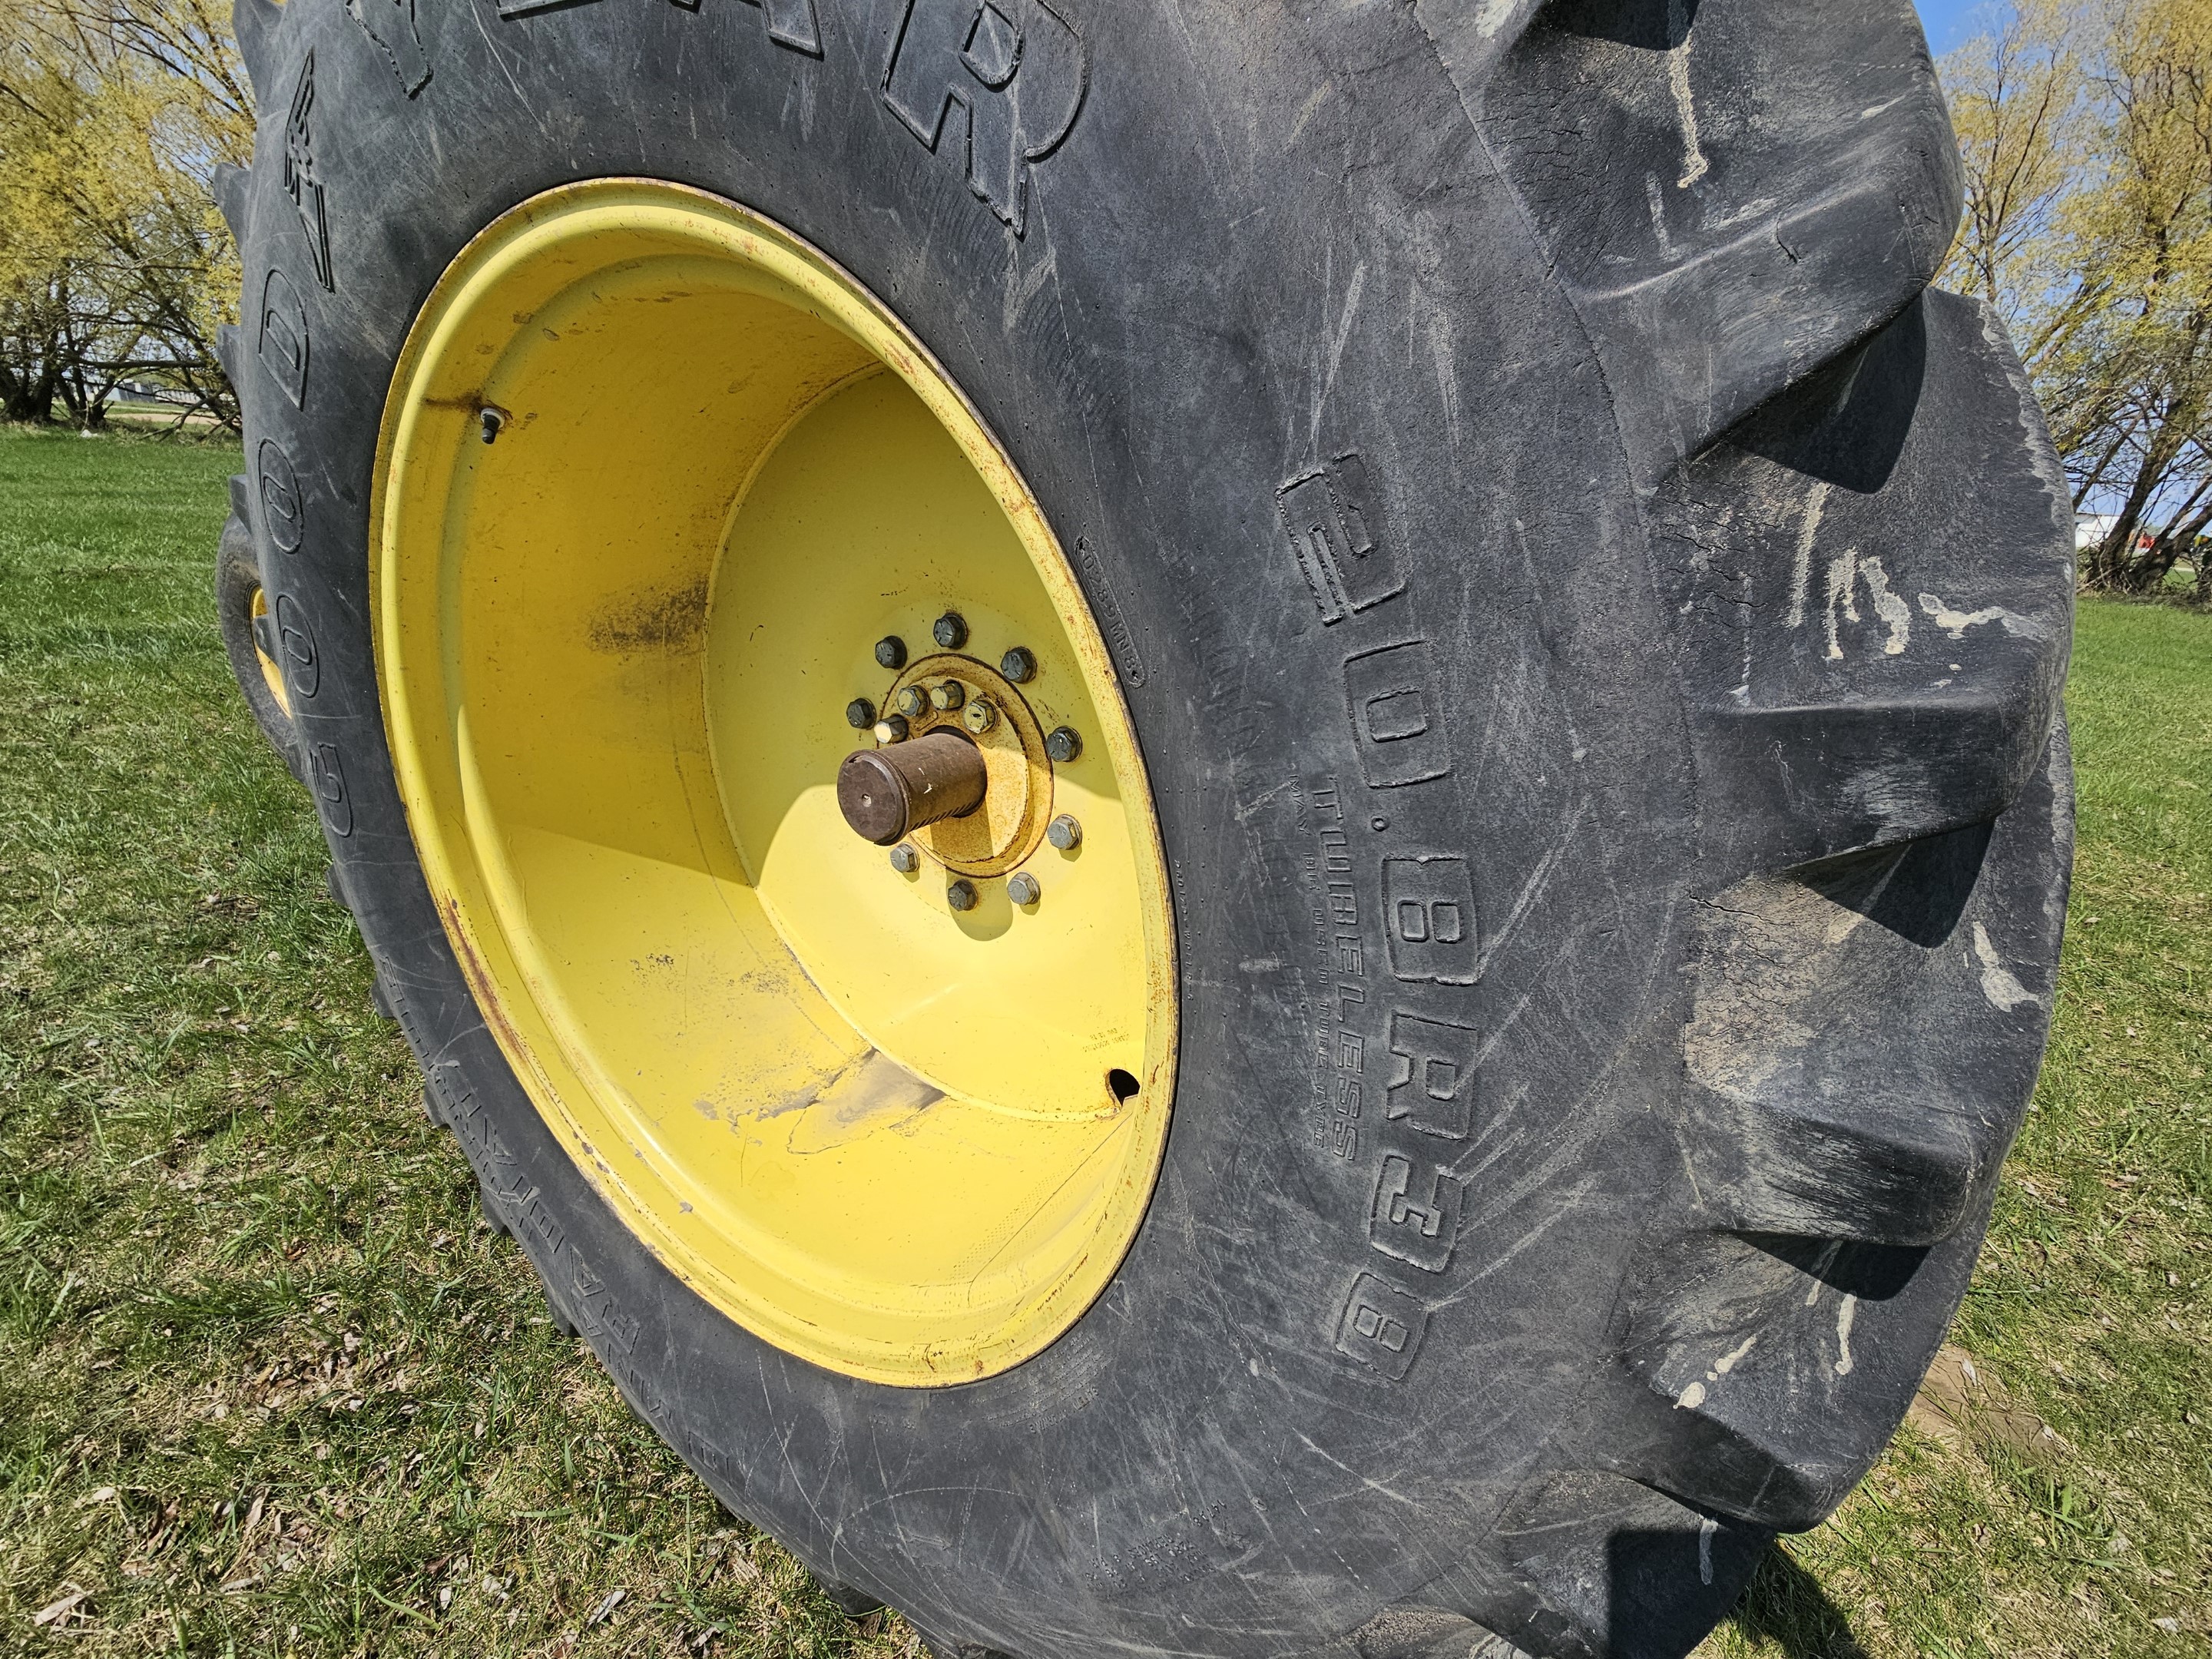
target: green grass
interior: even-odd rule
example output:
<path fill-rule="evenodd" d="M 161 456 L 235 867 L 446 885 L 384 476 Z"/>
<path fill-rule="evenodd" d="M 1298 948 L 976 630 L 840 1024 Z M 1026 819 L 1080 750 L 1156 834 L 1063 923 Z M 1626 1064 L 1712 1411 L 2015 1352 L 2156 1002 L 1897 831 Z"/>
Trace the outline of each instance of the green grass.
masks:
<path fill-rule="evenodd" d="M 325 854 L 306 800 L 253 732 L 216 640 L 209 587 L 234 447 L 0 431 L 0 1652 L 729 1654 L 888 1659 L 915 1646 L 896 1618 L 848 1621 L 776 1545 L 732 1518 L 637 1420 L 581 1346 L 556 1338 L 515 1247 L 477 1223 L 465 1164 L 421 1115 L 418 1079 L 397 1032 L 369 1012 L 369 968 L 348 915 L 324 896 Z M 2212 619 L 2166 607 L 2085 605 L 2071 701 L 2081 781 L 2081 862 L 2050 1067 L 2005 1181 L 1990 1248 L 1954 1337 L 2055 1440 L 1902 1432 L 1874 1476 L 1826 1527 L 1777 1549 L 1710 1656 L 2014 1656 L 2209 1652 L 2212 1181 Z M 45 1627 L 32 1615 L 83 1592 Z"/>
<path fill-rule="evenodd" d="M 212 618 L 212 556 L 237 447 L 0 430 L 0 1652 L 51 1650 L 59 1629 L 74 1653 L 732 1652 L 761 1656 L 894 1656 L 915 1646 L 896 1619 L 848 1621 L 781 1549 L 734 1520 L 637 1419 L 581 1345 L 556 1338 L 517 1249 L 480 1225 L 463 1158 L 421 1113 L 418 1075 L 396 1030 L 370 1012 L 368 963 L 348 915 L 325 896 L 325 854 L 306 799 L 252 728 L 227 670 Z M 86 1597 L 43 1628 L 32 1615 L 82 1590 Z"/>

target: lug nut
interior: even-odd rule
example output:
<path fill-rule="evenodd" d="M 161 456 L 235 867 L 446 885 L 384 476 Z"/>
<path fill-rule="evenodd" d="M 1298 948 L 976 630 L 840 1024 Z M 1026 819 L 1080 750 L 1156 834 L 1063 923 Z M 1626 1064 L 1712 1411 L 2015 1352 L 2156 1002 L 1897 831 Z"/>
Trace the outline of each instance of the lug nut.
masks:
<path fill-rule="evenodd" d="M 902 715 L 893 714 L 876 722 L 872 729 L 872 734 L 878 744 L 890 744 L 903 741 L 908 736 L 909 728 L 907 720 Z"/>
<path fill-rule="evenodd" d="M 910 720 L 919 718 L 926 713 L 930 706 L 927 693 L 919 685 L 909 685 L 901 689 L 894 700 L 898 713 Z"/>
<path fill-rule="evenodd" d="M 968 626 L 961 615 L 954 611 L 948 611 L 938 618 L 933 625 L 932 636 L 939 647 L 945 650 L 958 650 L 966 641 L 969 635 Z"/>
<path fill-rule="evenodd" d="M 1079 755 L 1083 744 L 1079 733 L 1070 726 L 1061 726 L 1051 732 L 1045 739 L 1045 748 L 1048 757 L 1058 764 L 1071 762 Z"/>
<path fill-rule="evenodd" d="M 1061 814 L 1055 817 L 1047 826 L 1046 838 L 1054 848 L 1063 852 L 1072 850 L 1080 843 L 1083 834 L 1079 821 L 1071 815 Z"/>
<path fill-rule="evenodd" d="M 1009 649 L 1003 656 L 1000 665 L 1000 672 L 1008 681 L 1018 684 L 1027 683 L 1036 675 L 1037 665 L 1034 656 L 1027 648 L 1017 646 Z"/>
<path fill-rule="evenodd" d="M 855 698 L 848 704 L 845 712 L 848 725 L 857 730 L 868 729 L 875 724 L 876 711 L 872 703 L 866 698 Z"/>
<path fill-rule="evenodd" d="M 979 697 L 968 704 L 963 715 L 963 723 L 970 733 L 981 735 L 989 731 L 997 722 L 998 711 L 989 701 Z"/>
<path fill-rule="evenodd" d="M 886 669 L 896 670 L 903 667 L 908 659 L 907 648 L 902 640 L 898 635 L 887 635 L 877 641 L 874 647 L 874 657 L 878 665 Z"/>
<path fill-rule="evenodd" d="M 891 849 L 889 855 L 890 865 L 895 871 L 903 875 L 915 873 L 919 869 L 920 855 L 917 849 L 909 843 L 901 843 Z"/>
<path fill-rule="evenodd" d="M 956 679 L 948 679 L 930 689 L 929 700 L 933 707 L 940 711 L 948 713 L 959 710 L 967 701 L 966 689 Z"/>
<path fill-rule="evenodd" d="M 973 884 L 965 879 L 956 879 L 947 886 L 947 902 L 955 912 L 964 912 L 973 909 L 978 902 L 976 890 Z"/>
<path fill-rule="evenodd" d="M 1007 884 L 1008 897 L 1012 903 L 1021 908 L 1036 905 L 1041 898 L 1041 886 L 1035 877 L 1024 872 L 1017 873 L 1009 878 Z"/>

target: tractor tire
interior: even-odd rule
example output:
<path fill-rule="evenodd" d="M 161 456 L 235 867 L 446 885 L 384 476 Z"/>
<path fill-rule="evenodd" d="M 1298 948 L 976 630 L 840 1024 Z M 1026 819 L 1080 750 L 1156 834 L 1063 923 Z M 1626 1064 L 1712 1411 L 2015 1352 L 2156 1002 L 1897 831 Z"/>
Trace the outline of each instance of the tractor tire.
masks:
<path fill-rule="evenodd" d="M 218 544 L 216 595 L 220 629 L 228 663 L 256 726 L 296 780 L 305 780 L 284 680 L 282 641 L 262 584 L 253 534 L 235 510 L 227 520 Z"/>
<path fill-rule="evenodd" d="M 898 1607 L 941 1656 L 1681 1656 L 1728 1612 L 1774 1534 L 1819 1524 L 1883 1451 L 1963 1296 L 2045 1042 L 2070 864 L 2070 778 L 2060 704 L 2073 605 L 2069 494 L 2021 366 L 1990 308 L 1929 288 L 1960 209 L 1957 151 L 1909 0 L 1515 0 L 1122 9 L 1089 0 L 238 0 L 237 36 L 264 112 L 254 164 L 216 185 L 243 252 L 245 324 L 224 345 L 243 403 L 258 567 L 300 640 L 286 679 L 307 777 L 380 981 L 486 1198 L 633 1404 L 733 1510 L 776 1535 L 850 1604 Z M 1026 765 L 1018 870 L 959 851 L 949 817 L 885 852 L 836 824 L 836 755 L 942 718 Z M 899 1042 L 1060 1097 L 1062 1036 L 1134 986 L 1073 1109 L 980 1106 Z M 1073 1221 L 975 1173 L 1060 1134 L 1107 1136 Z M 972 504 L 1006 586 L 963 589 Z M 894 990 L 921 1014 L 878 1042 L 853 1006 Z M 911 1180 L 824 1186 L 822 1160 L 878 1158 Z M 878 953 L 796 945 L 816 907 Z M 792 1084 L 798 1049 L 834 1037 L 847 1059 Z M 1049 931 L 1094 900 L 1099 947 Z"/>

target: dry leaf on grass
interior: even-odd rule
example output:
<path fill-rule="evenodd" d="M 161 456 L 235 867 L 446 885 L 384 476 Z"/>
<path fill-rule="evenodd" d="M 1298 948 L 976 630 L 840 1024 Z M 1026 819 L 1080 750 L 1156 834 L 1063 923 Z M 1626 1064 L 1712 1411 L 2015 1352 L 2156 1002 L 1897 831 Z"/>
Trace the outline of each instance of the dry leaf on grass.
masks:
<path fill-rule="evenodd" d="M 41 1627 L 54 1625 L 74 1613 L 80 1618 L 88 1616 L 76 1612 L 81 1604 L 89 1599 L 92 1591 L 70 1584 L 61 1587 L 65 1593 L 31 1615 L 33 1625 Z"/>

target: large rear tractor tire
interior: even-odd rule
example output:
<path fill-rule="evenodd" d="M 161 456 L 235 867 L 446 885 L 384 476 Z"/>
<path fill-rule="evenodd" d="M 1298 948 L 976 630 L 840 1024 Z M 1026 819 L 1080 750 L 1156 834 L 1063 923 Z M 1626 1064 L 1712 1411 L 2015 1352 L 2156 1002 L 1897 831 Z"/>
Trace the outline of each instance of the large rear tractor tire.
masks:
<path fill-rule="evenodd" d="M 2045 1041 L 2069 860 L 2069 778 L 2059 702 L 2072 604 L 2067 492 L 2015 357 L 1985 307 L 1928 289 L 1960 206 L 1953 139 L 1908 0 L 1105 5 L 1089 0 L 240 1 L 238 33 L 265 112 L 255 165 L 218 181 L 245 262 L 245 325 L 227 344 L 244 405 L 257 568 L 293 632 L 289 710 L 342 883 L 432 1095 L 556 1305 L 701 1477 L 854 1601 L 896 1605 L 944 1652 L 1018 1656 L 1682 1655 L 1729 1608 L 1772 1534 L 1820 1522 L 1881 1454 L 1962 1296 Z"/>

